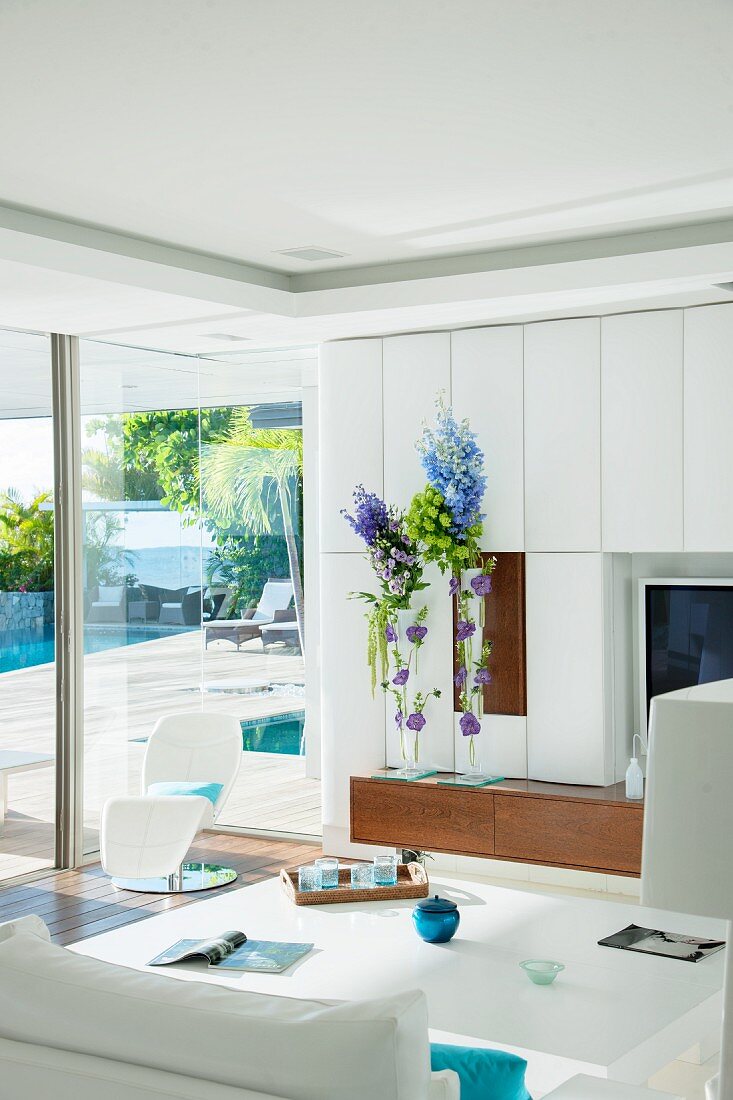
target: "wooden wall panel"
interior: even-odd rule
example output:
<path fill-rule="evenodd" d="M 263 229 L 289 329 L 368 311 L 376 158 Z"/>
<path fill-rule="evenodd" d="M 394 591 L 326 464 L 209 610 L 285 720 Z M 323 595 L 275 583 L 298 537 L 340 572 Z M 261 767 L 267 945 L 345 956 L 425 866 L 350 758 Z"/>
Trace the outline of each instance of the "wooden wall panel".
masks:
<path fill-rule="evenodd" d="M 525 607 L 525 554 L 506 552 L 494 554 L 497 563 L 492 578 L 492 592 L 485 600 L 485 624 L 482 638 L 494 641 L 494 650 L 487 664 L 493 679 L 484 688 L 484 714 L 516 715 L 525 716 L 527 712 Z M 454 689 L 454 707 L 458 712 L 458 690 Z M 454 634 L 455 630 L 457 606 L 454 599 Z M 493 555 L 482 554 L 482 562 Z"/>

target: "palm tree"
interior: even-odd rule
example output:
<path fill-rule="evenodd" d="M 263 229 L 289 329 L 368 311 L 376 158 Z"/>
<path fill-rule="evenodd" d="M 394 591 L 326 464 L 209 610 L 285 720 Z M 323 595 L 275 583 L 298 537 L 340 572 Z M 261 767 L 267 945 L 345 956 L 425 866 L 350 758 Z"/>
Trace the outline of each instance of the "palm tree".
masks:
<path fill-rule="evenodd" d="M 248 408 L 241 408 L 235 412 L 230 429 L 221 443 L 203 445 L 201 457 L 201 479 L 202 493 L 209 516 L 224 525 L 244 522 L 255 535 L 272 533 L 272 513 L 275 502 L 279 504 L 290 569 L 301 652 L 305 652 L 304 598 L 301 571 L 293 523 L 294 499 L 302 483 L 303 465 L 302 432 L 292 429 L 256 429 L 252 427 Z"/>

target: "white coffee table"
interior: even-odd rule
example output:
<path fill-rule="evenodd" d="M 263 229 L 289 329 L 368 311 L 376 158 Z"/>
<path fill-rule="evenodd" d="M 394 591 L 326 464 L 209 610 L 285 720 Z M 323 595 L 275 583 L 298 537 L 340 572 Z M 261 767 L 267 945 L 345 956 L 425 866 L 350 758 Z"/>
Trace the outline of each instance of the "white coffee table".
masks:
<path fill-rule="evenodd" d="M 314 941 L 317 950 L 285 975 L 220 975 L 197 963 L 161 970 L 184 980 L 203 980 L 254 991 L 304 998 L 361 999 L 406 989 L 423 988 L 428 1000 L 432 1039 L 516 1051 L 528 1060 L 528 1086 L 535 1100 L 579 1072 L 638 1085 L 720 1026 L 724 951 L 696 965 L 598 947 L 597 940 L 633 922 L 688 934 L 721 937 L 723 922 L 675 915 L 624 904 L 511 889 L 435 876 L 432 889 L 459 902 L 462 926 L 451 944 L 436 946 L 422 943 L 411 926 L 411 902 L 294 907 L 275 879 L 201 901 L 74 945 L 78 953 L 144 970 L 146 961 L 177 940 L 239 929 L 256 939 Z M 551 987 L 536 987 L 529 982 L 517 963 L 532 956 L 562 960 L 568 968 Z"/>

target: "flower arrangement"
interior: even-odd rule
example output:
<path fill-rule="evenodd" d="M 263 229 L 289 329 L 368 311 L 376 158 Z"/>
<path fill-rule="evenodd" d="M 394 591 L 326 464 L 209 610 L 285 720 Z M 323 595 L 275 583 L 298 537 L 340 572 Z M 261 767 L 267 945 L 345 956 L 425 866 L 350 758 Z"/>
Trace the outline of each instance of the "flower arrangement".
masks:
<path fill-rule="evenodd" d="M 433 689 L 427 693 L 416 691 L 410 706 L 408 699 L 408 684 L 412 670 L 413 657 L 416 671 L 419 651 L 429 631 L 424 624 L 427 617 L 427 608 L 423 607 L 417 612 L 414 623 L 407 627 L 405 636 L 410 649 L 406 660 L 400 647 L 401 643 L 393 622 L 388 622 L 386 630 L 386 640 L 393 647 L 391 651 L 394 667 L 396 671 L 392 679 L 385 679 L 381 687 L 395 698 L 396 706 L 394 721 L 399 733 L 402 757 L 407 763 L 407 770 L 412 770 L 419 759 L 419 736 L 426 723 L 424 710 L 430 698 L 440 698 L 440 689 Z M 412 735 L 406 743 L 405 730 L 409 730 Z"/>
<path fill-rule="evenodd" d="M 434 429 L 425 425 L 421 436 L 416 445 L 427 480 L 426 488 L 414 497 L 407 516 L 407 531 L 414 542 L 422 545 L 425 561 L 435 561 L 443 573 L 449 570 L 454 575 L 465 569 L 474 567 L 480 560 L 478 541 L 482 533 L 481 501 L 486 487 L 486 479 L 483 473 L 484 456 L 466 419 L 457 423 L 451 408 L 446 408 L 441 395 L 436 403 L 436 423 Z"/>
<path fill-rule="evenodd" d="M 361 592 L 351 594 L 371 605 L 367 614 L 368 627 L 367 658 L 371 674 L 372 695 L 376 689 L 378 668 L 381 669 L 381 680 L 386 679 L 389 667 L 388 626 L 396 624 L 396 611 L 409 609 L 413 595 L 428 586 L 422 581 L 423 563 L 416 545 L 407 532 L 404 514 L 393 506 L 388 506 L 374 493 L 366 491 L 363 485 L 358 485 L 353 492 L 354 515 L 342 508 L 341 513 L 357 535 L 366 544 L 367 558 L 379 581 L 381 594 Z"/>
<path fill-rule="evenodd" d="M 477 768 L 474 738 L 481 732 L 480 717 L 482 713 L 483 687 L 490 679 L 487 663 L 493 647 L 492 641 L 484 642 L 477 657 L 472 653 L 477 626 L 471 614 L 471 595 L 481 597 L 479 624 L 483 625 L 483 599 L 491 590 L 491 576 L 497 563 L 493 557 L 482 563 L 479 541 L 483 532 L 483 514 L 479 511 L 487 482 L 484 473 L 484 455 L 466 419 L 458 422 L 440 395 L 436 403 L 435 427 L 425 426 L 416 446 L 427 477 L 427 486 L 413 498 L 407 517 L 407 535 L 421 548 L 425 561 L 435 561 L 443 573 L 450 572 L 449 593 L 458 601 L 458 615 L 455 641 L 457 661 L 457 671 L 454 680 L 459 692 L 461 715 L 459 723 L 463 735 L 469 737 L 469 759 L 473 770 Z M 464 572 L 478 567 L 482 570 L 470 580 L 468 588 L 462 584 Z"/>

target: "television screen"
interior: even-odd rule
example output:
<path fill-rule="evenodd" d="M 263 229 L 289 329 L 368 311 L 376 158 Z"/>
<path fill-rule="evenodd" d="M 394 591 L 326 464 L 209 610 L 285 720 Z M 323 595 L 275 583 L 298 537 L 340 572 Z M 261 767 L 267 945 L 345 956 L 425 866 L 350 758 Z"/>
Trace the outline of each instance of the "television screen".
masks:
<path fill-rule="evenodd" d="M 661 585 L 646 584 L 646 654 L 647 716 L 652 697 L 674 690 L 733 677 L 733 586 L 707 585 Z"/>

